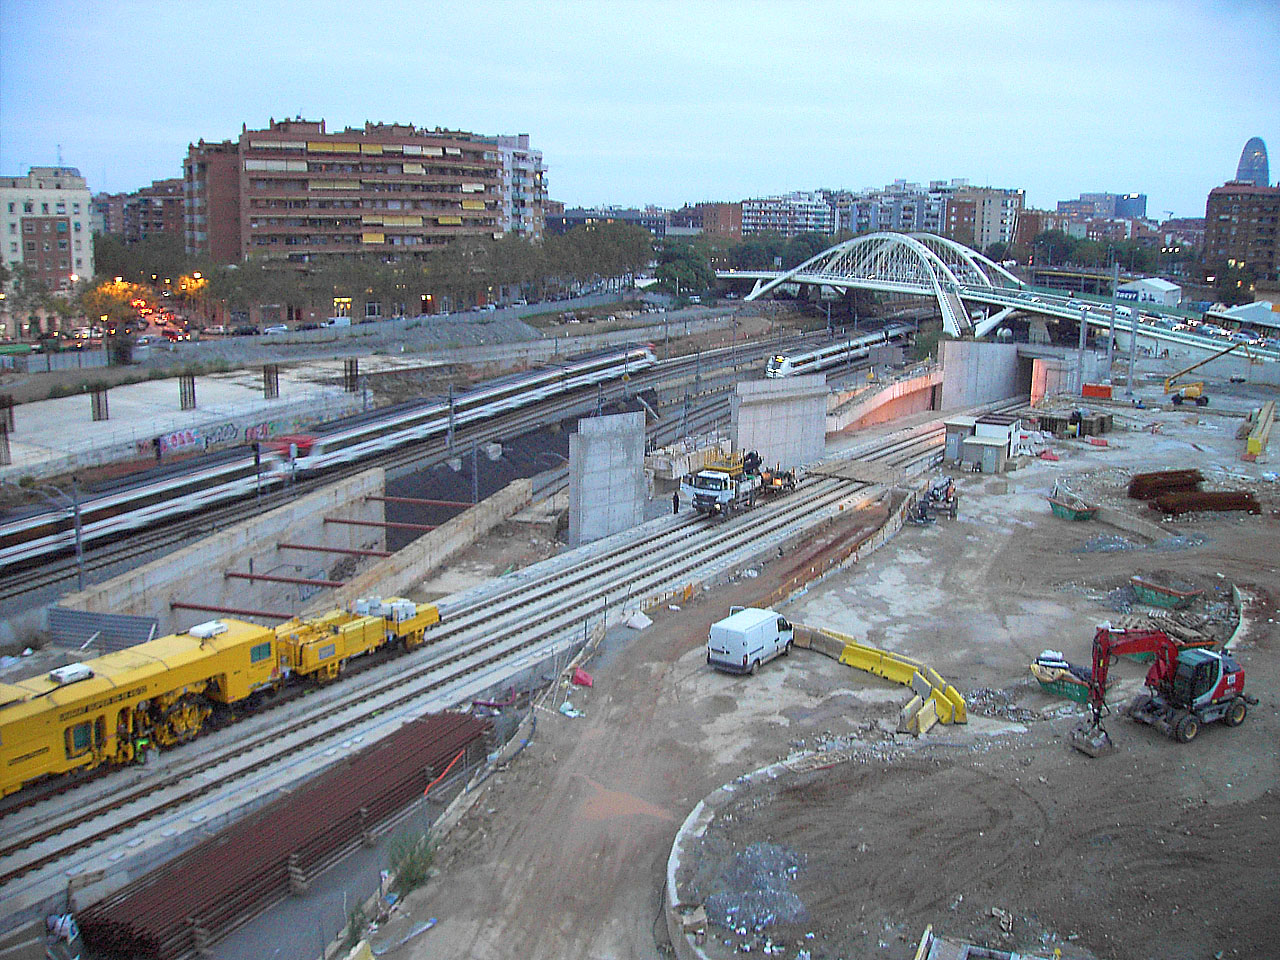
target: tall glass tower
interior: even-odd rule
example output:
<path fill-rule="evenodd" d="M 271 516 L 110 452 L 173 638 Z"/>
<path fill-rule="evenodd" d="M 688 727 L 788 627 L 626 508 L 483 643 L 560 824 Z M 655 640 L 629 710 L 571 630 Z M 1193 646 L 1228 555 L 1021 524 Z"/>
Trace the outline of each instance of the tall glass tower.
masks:
<path fill-rule="evenodd" d="M 1269 168 L 1265 142 L 1259 137 L 1253 137 L 1246 144 L 1242 152 L 1235 179 L 1250 182 L 1257 186 L 1269 186 Z"/>

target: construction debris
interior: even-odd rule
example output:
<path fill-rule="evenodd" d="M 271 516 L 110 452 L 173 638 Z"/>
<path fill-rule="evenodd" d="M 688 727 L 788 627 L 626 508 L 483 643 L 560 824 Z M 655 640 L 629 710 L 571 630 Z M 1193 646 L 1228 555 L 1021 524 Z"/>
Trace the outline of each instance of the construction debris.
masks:
<path fill-rule="evenodd" d="M 1179 470 L 1136 474 L 1131 478 L 1128 489 L 1128 496 L 1133 499 L 1151 500 L 1162 494 L 1185 491 L 1194 491 L 1199 489 L 1199 484 L 1205 479 L 1198 469 Z"/>

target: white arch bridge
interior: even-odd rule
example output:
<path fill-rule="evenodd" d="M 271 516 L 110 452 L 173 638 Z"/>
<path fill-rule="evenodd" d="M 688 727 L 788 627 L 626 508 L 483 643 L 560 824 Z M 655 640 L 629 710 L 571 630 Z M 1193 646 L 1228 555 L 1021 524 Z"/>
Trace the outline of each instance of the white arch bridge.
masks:
<path fill-rule="evenodd" d="M 958 242 L 932 234 L 883 232 L 861 236 L 838 244 L 788 271 L 718 271 L 718 279 L 755 279 L 755 287 L 744 299 L 753 300 L 784 284 L 803 284 L 933 297 L 937 299 L 945 330 L 953 336 L 983 335 L 1016 309 L 1071 319 L 1079 319 L 1079 311 L 1040 301 L 1023 292 L 1025 284 L 997 263 Z M 998 312 L 975 324 L 968 305 L 974 303 L 998 307 Z"/>

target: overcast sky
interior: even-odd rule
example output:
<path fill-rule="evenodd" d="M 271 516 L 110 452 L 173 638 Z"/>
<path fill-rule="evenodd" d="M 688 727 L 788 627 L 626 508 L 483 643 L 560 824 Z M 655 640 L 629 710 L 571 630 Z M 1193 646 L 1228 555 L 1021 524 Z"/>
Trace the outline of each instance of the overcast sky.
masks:
<path fill-rule="evenodd" d="M 897 0 L 669 0 L 341 2 L 299 0 L 130 2 L 126 0 L 0 0 L 0 175 L 16 175 L 58 160 L 81 169 L 93 190 L 130 191 L 159 178 L 179 176 L 188 142 L 226 139 L 285 115 L 326 120 L 330 131 L 375 119 L 493 134 L 528 132 L 549 168 L 550 196 L 570 204 L 679 205 L 687 201 L 728 200 L 822 187 L 851 188 L 962 177 L 977 185 L 1026 188 L 1029 206 L 1050 207 L 1083 191 L 1145 192 L 1150 216 L 1203 216 L 1207 191 L 1233 176 L 1244 141 L 1257 134 L 1271 145 L 1273 183 L 1280 165 L 1280 4 L 1277 0 L 1007 0 Z"/>

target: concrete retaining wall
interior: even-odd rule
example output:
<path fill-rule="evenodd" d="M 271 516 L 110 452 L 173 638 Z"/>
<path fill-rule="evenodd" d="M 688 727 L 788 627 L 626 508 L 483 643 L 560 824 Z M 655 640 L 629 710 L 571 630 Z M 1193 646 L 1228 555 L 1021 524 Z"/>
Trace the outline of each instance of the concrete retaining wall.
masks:
<path fill-rule="evenodd" d="M 942 409 L 947 410 L 976 405 L 1010 398 L 1026 392 L 1019 379 L 1019 348 L 1017 344 L 1007 344 L 945 340 L 940 345 L 943 370 Z"/>
<path fill-rule="evenodd" d="M 73 609 L 157 617 L 161 634 L 172 633 L 218 616 L 214 613 L 170 608 L 171 601 L 178 601 L 291 614 L 310 601 L 322 609 L 331 608 L 335 591 L 324 588 L 224 578 L 224 570 L 256 573 L 326 580 L 341 555 L 276 549 L 277 542 L 286 542 L 360 549 L 384 549 L 386 536 L 383 528 L 324 523 L 324 516 L 381 521 L 384 512 L 381 503 L 364 498 L 384 495 L 384 471 L 374 468 L 216 534 L 82 592 L 63 598 L 62 605 Z"/>
<path fill-rule="evenodd" d="M 343 587 L 316 598 L 302 610 L 307 614 L 319 613 L 367 595 L 393 596 L 402 595 L 431 575 L 439 567 L 470 546 L 500 523 L 505 522 L 531 502 L 531 482 L 527 477 L 514 481 L 488 498 L 420 537 L 390 557 L 382 559 L 353 578 Z"/>
<path fill-rule="evenodd" d="M 828 413 L 826 420 L 826 432 L 830 434 L 847 429 L 868 426 L 931 409 L 934 387 L 943 384 L 943 371 L 938 367 L 926 374 L 897 381 L 863 396 Z"/>

